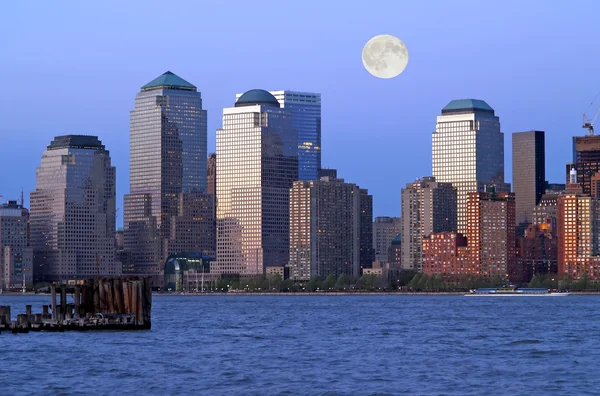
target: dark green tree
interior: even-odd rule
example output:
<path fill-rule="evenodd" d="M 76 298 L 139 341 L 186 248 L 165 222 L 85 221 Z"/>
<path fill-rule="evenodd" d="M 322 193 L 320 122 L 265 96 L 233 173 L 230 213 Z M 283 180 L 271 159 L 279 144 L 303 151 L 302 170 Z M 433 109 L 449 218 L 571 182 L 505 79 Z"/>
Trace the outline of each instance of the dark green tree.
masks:
<path fill-rule="evenodd" d="M 349 284 L 350 280 L 350 277 L 346 274 L 344 273 L 339 276 L 335 284 L 335 289 L 338 290 L 343 290 L 347 288 Z"/>
<path fill-rule="evenodd" d="M 320 276 L 316 275 L 317 276 L 313 276 L 307 284 L 306 287 L 306 289 L 312 292 L 316 291 L 316 290 L 321 288 L 321 286 L 322 280 Z"/>
<path fill-rule="evenodd" d="M 333 274 L 329 274 L 325 279 L 322 284 L 322 289 L 326 291 L 332 290 L 335 286 L 336 282 L 336 279 L 334 275 Z"/>
<path fill-rule="evenodd" d="M 414 290 L 418 290 L 417 289 L 418 286 L 422 275 L 419 273 L 418 273 L 414 275 L 408 286 Z"/>

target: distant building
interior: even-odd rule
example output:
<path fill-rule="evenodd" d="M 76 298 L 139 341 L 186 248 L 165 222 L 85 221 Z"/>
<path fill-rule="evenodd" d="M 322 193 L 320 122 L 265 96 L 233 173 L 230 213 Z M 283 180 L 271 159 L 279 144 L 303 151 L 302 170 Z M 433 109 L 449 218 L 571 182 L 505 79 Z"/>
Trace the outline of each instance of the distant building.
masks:
<path fill-rule="evenodd" d="M 473 99 L 453 100 L 442 109 L 441 115 L 437 117 L 436 131 L 432 135 L 432 161 L 433 177 L 439 182 L 447 182 L 457 189 L 458 232 L 465 234 L 467 225 L 467 197 L 470 192 L 482 192 L 488 184 L 496 185 L 496 192 L 510 192 L 510 184 L 504 183 L 504 135 L 500 130 L 500 122 L 494 111 L 485 101 Z"/>
<path fill-rule="evenodd" d="M 391 267 L 401 268 L 402 260 L 402 237 L 401 233 L 397 234 L 392 241 L 388 250 L 388 262 Z"/>
<path fill-rule="evenodd" d="M 386 263 L 388 262 L 388 252 L 393 239 L 402 232 L 402 223 L 401 218 L 395 217 L 376 217 L 373 223 L 373 248 L 375 252 L 375 261 Z"/>
<path fill-rule="evenodd" d="M 432 233 L 457 231 L 457 191 L 451 184 L 438 182 L 432 177 L 423 177 L 423 179 L 418 179 L 414 182 L 408 183 L 401 193 L 402 217 L 402 251 L 403 255 L 402 264 L 403 269 L 419 271 L 422 269 L 422 238 Z"/>
<path fill-rule="evenodd" d="M 544 194 L 537 205 L 533 210 L 531 223 L 535 225 L 548 224 L 550 229 L 556 232 L 557 228 L 557 220 L 558 212 L 557 205 L 559 194 Z"/>
<path fill-rule="evenodd" d="M 331 179 L 337 179 L 337 171 L 336 169 L 322 168 L 320 170 L 319 168 L 318 177 L 319 179 L 323 177 L 328 177 Z"/>
<path fill-rule="evenodd" d="M 556 183 L 550 183 L 546 180 L 545 187 L 545 194 L 558 194 L 564 192 L 566 188 L 566 184 Z"/>
<path fill-rule="evenodd" d="M 29 211 L 16 201 L 10 201 L 0 205 L 0 289 L 22 288 L 23 282 L 28 289 L 33 286 L 33 251 L 30 246 L 29 235 Z"/>
<path fill-rule="evenodd" d="M 331 274 L 337 277 L 344 274 L 354 277 L 360 276 L 361 244 L 361 234 L 365 227 L 361 223 L 366 222 L 371 229 L 371 219 L 361 211 L 365 206 L 361 201 L 370 198 L 366 191 L 351 183 L 347 183 L 340 179 L 331 180 L 325 177 L 317 181 L 296 181 L 290 193 L 290 254 L 289 259 L 290 277 L 295 280 L 307 280 L 316 275 L 324 277 Z"/>
<path fill-rule="evenodd" d="M 124 248 L 124 233 L 123 229 L 118 229 L 115 233 L 115 249 L 118 250 L 123 250 Z"/>
<path fill-rule="evenodd" d="M 577 171 L 573 169 L 570 175 L 570 182 L 565 193 L 558 196 L 557 205 L 558 270 L 559 278 L 567 275 L 577 280 L 586 272 L 591 279 L 600 279 L 599 236 L 599 201 L 583 191 L 581 180 L 577 175 Z"/>
<path fill-rule="evenodd" d="M 582 188 L 582 194 L 591 194 L 591 180 L 594 174 L 600 171 L 600 136 L 597 135 L 593 136 L 573 136 L 573 162 L 566 167 L 566 183 L 570 184 L 570 173 L 571 169 L 575 169 L 577 176 L 577 182 Z"/>
<path fill-rule="evenodd" d="M 276 90 L 268 92 L 278 101 L 281 108 L 291 115 L 292 125 L 297 135 L 298 179 L 306 181 L 319 179 L 319 170 L 321 167 L 321 94 L 287 90 Z M 243 94 L 236 94 L 237 101 Z"/>
<path fill-rule="evenodd" d="M 217 170 L 217 260 L 212 270 L 220 274 L 238 274 L 249 276 L 264 274 L 265 267 L 285 265 L 289 259 L 289 192 L 293 182 L 298 179 L 298 160 L 297 135 L 292 123 L 291 113 L 282 108 L 273 95 L 266 91 L 255 89 L 247 92 L 239 97 L 234 107 L 223 109 L 223 127 L 217 130 L 216 152 Z"/>
<path fill-rule="evenodd" d="M 552 227 L 551 223 L 544 223 L 542 224 L 532 224 L 527 227 L 523 236 L 517 238 L 518 243 L 518 247 L 517 251 L 518 255 L 517 261 L 518 269 L 515 273 L 514 278 L 516 282 L 529 282 L 534 275 L 540 275 L 557 274 L 558 266 L 557 236 L 555 231 Z"/>
<path fill-rule="evenodd" d="M 106 276 L 121 275 L 121 265 L 115 259 L 115 193 L 115 167 L 111 165 L 110 153 L 96 136 L 68 135 L 55 137 L 42 155 L 41 164 L 36 171 L 36 190 L 31 193 L 30 227 L 31 245 L 34 251 L 34 275 L 36 280 L 55 281 L 82 281 L 99 275 Z"/>
<path fill-rule="evenodd" d="M 194 85 L 174 74 L 168 71 L 144 85 L 136 96 L 134 109 L 130 112 L 130 193 L 124 196 L 124 244 L 131 257 L 131 268 L 134 274 L 152 276 L 155 285 L 161 284 L 163 280 L 160 275 L 162 264 L 168 252 L 164 252 L 165 242 L 171 235 L 172 218 L 180 213 L 179 203 L 181 192 L 207 192 L 207 115 L 202 106 L 201 94 Z"/>
<path fill-rule="evenodd" d="M 185 252 L 193 252 L 200 253 L 205 256 L 214 258 L 216 253 L 216 232 L 214 219 L 213 200 L 213 196 L 208 194 L 197 191 L 183 192 L 179 194 L 179 213 L 175 216 L 171 217 L 171 234 L 165 241 L 164 252 L 168 256 Z"/>
<path fill-rule="evenodd" d="M 530 224 L 534 207 L 538 204 L 545 190 L 546 185 L 545 176 L 545 135 L 543 131 L 531 131 L 527 132 L 512 133 L 512 163 L 513 181 L 512 186 L 515 196 L 517 235 L 521 237 L 528 224 Z"/>
<path fill-rule="evenodd" d="M 359 189 L 360 199 L 360 233 L 359 237 L 360 253 L 360 268 L 371 268 L 372 264 L 375 259 L 375 252 L 372 244 L 373 238 L 373 231 L 372 227 L 373 217 L 373 199 L 372 195 L 369 195 L 367 189 Z"/>
<path fill-rule="evenodd" d="M 463 265 L 465 261 L 468 257 L 464 250 L 467 246 L 467 239 L 463 236 L 454 232 L 443 232 L 439 233 L 433 233 L 423 238 L 422 242 L 423 250 L 423 273 L 430 275 L 438 275 L 451 280 L 457 280 L 460 276 L 473 274 L 473 270 L 468 266 Z"/>
<path fill-rule="evenodd" d="M 514 193 L 496 193 L 493 188 L 489 188 L 487 192 L 481 192 L 469 193 L 467 205 L 468 212 L 466 236 L 471 257 L 477 268 L 476 275 L 487 277 L 492 277 L 496 276 L 512 280 L 513 274 L 516 269 L 515 208 Z"/>

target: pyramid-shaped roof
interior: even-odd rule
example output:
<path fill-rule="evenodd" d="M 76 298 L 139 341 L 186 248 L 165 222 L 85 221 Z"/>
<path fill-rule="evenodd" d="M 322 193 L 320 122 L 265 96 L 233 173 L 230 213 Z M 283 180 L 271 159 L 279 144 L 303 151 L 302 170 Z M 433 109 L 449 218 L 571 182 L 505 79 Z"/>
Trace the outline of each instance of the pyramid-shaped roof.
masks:
<path fill-rule="evenodd" d="M 197 87 L 192 84 L 171 72 L 168 71 L 163 74 L 140 88 L 144 91 L 147 90 L 161 88 L 187 90 L 197 91 Z"/>
<path fill-rule="evenodd" d="M 493 115 L 494 111 L 485 101 L 476 99 L 461 99 L 457 100 L 453 100 L 445 106 L 442 110 L 442 114 L 447 113 L 461 112 L 472 111 L 479 111 L 492 113 Z"/>

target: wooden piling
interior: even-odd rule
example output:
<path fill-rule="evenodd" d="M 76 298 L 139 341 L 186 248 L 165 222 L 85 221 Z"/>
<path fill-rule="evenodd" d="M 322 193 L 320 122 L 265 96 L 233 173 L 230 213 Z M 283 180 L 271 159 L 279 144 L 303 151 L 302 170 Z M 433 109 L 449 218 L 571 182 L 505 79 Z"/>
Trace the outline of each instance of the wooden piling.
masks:
<path fill-rule="evenodd" d="M 144 323 L 143 306 L 143 299 L 144 293 L 143 286 L 143 282 L 138 280 L 137 282 L 136 280 L 138 294 L 137 301 L 137 307 L 136 314 L 137 324 L 139 325 L 143 325 Z"/>
<path fill-rule="evenodd" d="M 132 290 L 131 293 L 131 313 L 136 315 L 136 323 L 137 321 L 137 314 L 138 294 L 138 284 L 134 281 L 130 283 L 130 285 Z"/>
<path fill-rule="evenodd" d="M 60 291 L 60 296 L 61 314 L 61 318 L 60 316 L 61 321 L 64 321 L 66 312 L 67 299 L 66 286 L 65 284 L 61 284 Z"/>
<path fill-rule="evenodd" d="M 80 314 L 79 309 L 80 311 L 81 295 L 81 287 L 78 285 L 75 286 L 74 299 L 74 315 L 77 319 L 78 318 Z"/>
<path fill-rule="evenodd" d="M 128 314 L 132 312 L 131 307 L 131 297 L 130 299 L 131 294 L 129 290 L 129 286 L 130 286 L 129 282 L 125 279 L 122 284 L 123 290 L 124 304 L 124 308 L 125 312 L 123 312 Z"/>
<path fill-rule="evenodd" d="M 114 297 L 116 305 L 116 312 L 119 314 L 124 314 L 123 293 L 122 289 L 121 280 L 119 279 L 114 279 L 113 282 L 114 293 Z"/>
<path fill-rule="evenodd" d="M 57 308 L 56 301 L 56 285 L 53 283 L 51 286 L 51 296 L 52 302 L 51 300 L 52 318 L 54 320 L 59 320 L 59 318 L 56 313 Z"/>
<path fill-rule="evenodd" d="M 42 315 L 46 316 L 47 315 L 49 314 L 48 305 L 43 305 L 42 308 Z"/>

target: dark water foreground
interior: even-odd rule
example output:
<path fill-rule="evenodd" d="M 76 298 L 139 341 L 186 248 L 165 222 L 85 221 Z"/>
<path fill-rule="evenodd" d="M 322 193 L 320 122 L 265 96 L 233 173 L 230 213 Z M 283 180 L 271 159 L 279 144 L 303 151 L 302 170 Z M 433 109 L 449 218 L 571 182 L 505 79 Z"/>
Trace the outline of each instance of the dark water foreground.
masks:
<path fill-rule="evenodd" d="M 409 395 L 597 394 L 600 383 L 600 297 L 589 296 L 521 298 L 515 297 L 408 296 L 209 296 L 204 298 L 159 296 L 153 302 L 152 330 L 131 332 L 0 334 L 0 395 L 119 395 L 123 394 L 168 395 Z M 34 312 L 49 302 L 46 296 L 1 296 L 0 305 L 12 305 L 13 315 L 24 310 L 26 304 L 33 304 Z"/>

